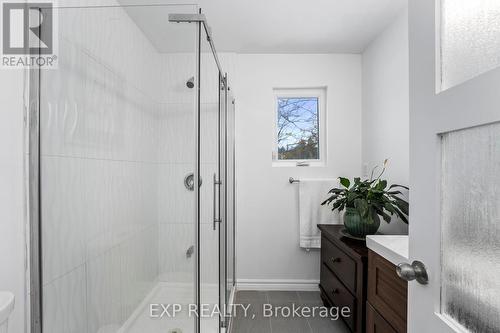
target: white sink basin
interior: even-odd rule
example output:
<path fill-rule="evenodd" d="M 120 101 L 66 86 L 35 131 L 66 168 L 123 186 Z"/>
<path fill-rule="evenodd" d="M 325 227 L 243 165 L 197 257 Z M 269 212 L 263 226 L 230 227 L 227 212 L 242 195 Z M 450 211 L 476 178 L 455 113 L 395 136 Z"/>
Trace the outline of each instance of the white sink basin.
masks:
<path fill-rule="evenodd" d="M 14 295 L 10 292 L 8 292 L 0 291 L 0 332 L 6 332 L 7 321 L 9 316 L 13 310 L 14 308 L 15 299 Z"/>

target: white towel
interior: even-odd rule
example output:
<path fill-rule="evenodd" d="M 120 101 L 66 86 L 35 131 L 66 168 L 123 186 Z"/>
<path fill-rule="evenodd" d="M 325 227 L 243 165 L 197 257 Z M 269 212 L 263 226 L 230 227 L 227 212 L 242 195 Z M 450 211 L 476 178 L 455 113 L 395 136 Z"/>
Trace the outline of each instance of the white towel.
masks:
<path fill-rule="evenodd" d="M 316 179 L 301 179 L 299 183 L 299 211 L 300 233 L 300 247 L 306 249 L 317 248 L 321 248 L 321 236 L 316 224 L 340 224 L 340 215 L 337 211 L 333 212 L 329 206 L 321 206 L 321 203 L 329 197 L 328 191 L 331 189 L 340 185 L 338 180 Z"/>

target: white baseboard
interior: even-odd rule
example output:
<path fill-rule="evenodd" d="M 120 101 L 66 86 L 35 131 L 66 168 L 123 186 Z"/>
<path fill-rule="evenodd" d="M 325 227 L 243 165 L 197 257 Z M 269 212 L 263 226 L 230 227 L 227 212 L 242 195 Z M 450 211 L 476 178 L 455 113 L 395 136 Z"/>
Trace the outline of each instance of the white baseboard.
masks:
<path fill-rule="evenodd" d="M 237 279 L 236 290 L 253 290 L 276 291 L 318 291 L 319 289 L 318 285 L 320 280 L 277 280 L 255 279 Z"/>

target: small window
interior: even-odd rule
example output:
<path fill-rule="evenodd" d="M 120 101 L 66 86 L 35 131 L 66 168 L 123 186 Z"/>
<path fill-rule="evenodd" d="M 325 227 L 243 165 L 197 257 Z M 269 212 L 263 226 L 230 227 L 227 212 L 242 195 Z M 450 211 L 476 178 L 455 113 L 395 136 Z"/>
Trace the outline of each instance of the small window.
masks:
<path fill-rule="evenodd" d="M 324 164 L 324 128 L 323 124 L 325 115 L 324 114 L 325 94 L 323 89 L 275 89 L 275 107 L 276 109 L 273 160 L 273 164 L 281 166 L 309 166 L 313 165 Z"/>

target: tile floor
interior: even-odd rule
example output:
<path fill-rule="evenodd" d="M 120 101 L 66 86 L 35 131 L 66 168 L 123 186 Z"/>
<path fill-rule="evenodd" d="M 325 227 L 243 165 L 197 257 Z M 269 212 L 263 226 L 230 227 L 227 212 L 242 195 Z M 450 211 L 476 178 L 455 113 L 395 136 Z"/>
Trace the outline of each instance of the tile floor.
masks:
<path fill-rule="evenodd" d="M 236 295 L 235 304 L 250 305 L 248 312 L 250 315 L 245 317 L 242 310 L 237 311 L 233 322 L 232 333 L 334 333 L 349 333 L 348 329 L 341 319 L 335 320 L 318 316 L 307 318 L 285 318 L 281 316 L 268 318 L 263 317 L 263 304 L 269 304 L 276 306 L 291 306 L 294 304 L 297 306 L 307 306 L 311 307 L 323 305 L 319 292 L 271 291 L 239 291 Z"/>

